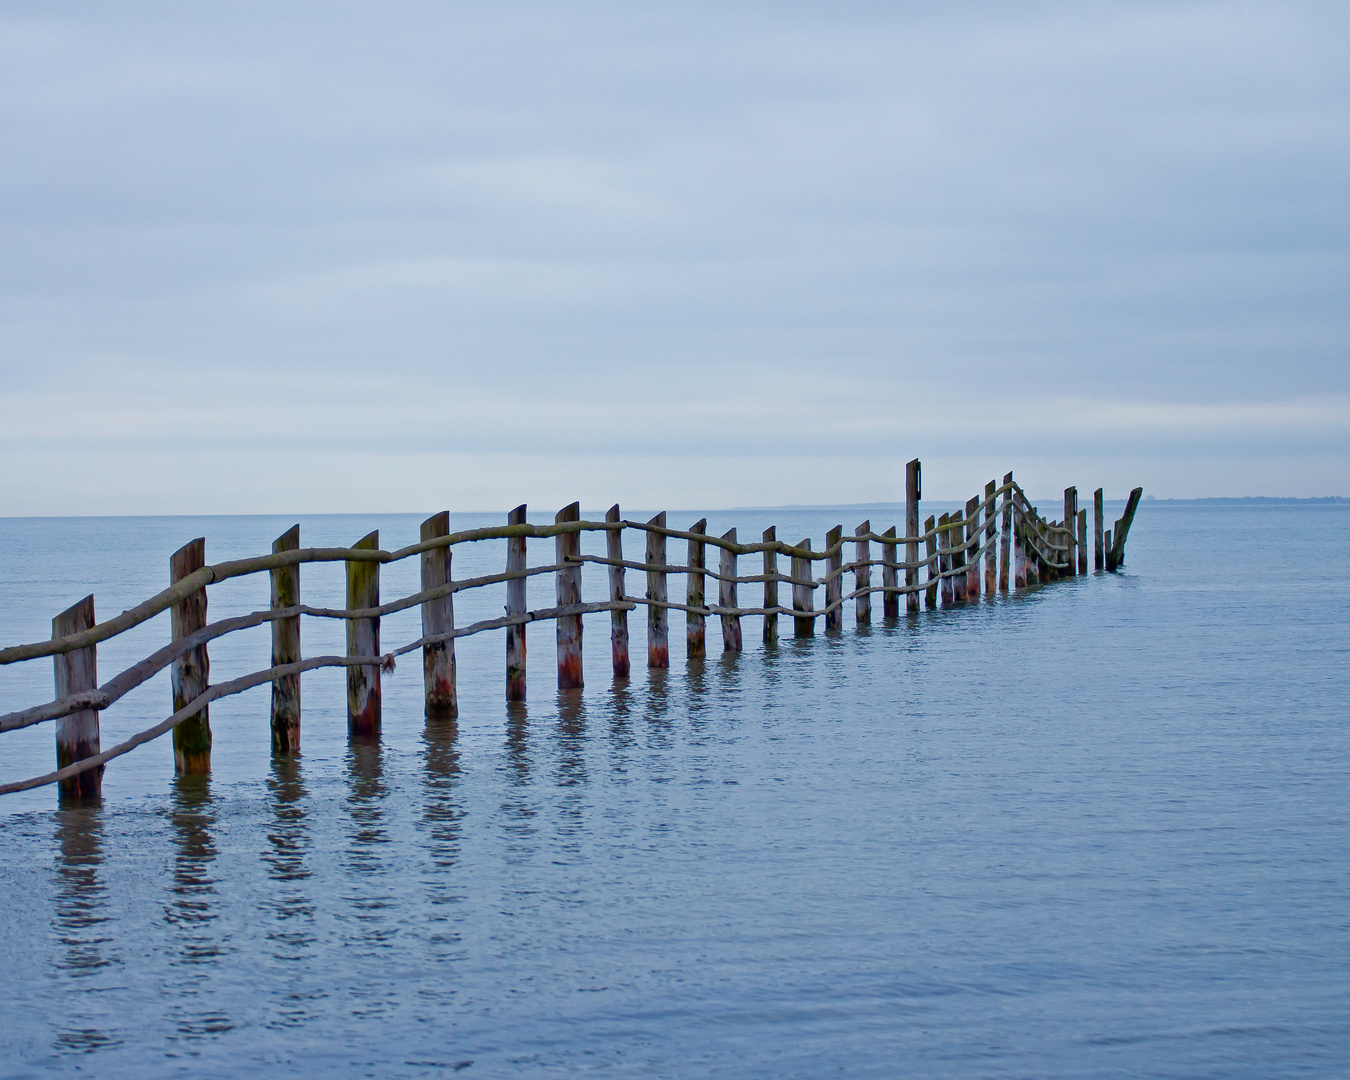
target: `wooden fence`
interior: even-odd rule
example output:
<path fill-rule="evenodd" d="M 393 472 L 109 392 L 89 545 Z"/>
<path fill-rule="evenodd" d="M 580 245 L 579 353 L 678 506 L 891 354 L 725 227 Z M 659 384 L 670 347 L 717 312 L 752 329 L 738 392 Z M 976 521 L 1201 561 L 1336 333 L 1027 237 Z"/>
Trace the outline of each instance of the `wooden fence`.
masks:
<path fill-rule="evenodd" d="M 808 538 L 788 545 L 767 528 L 759 542 L 741 543 L 734 528 L 716 538 L 705 533 L 706 519 L 685 530 L 667 528 L 664 511 L 644 523 L 624 520 L 616 504 L 602 521 L 582 521 L 576 502 L 557 513 L 553 526 L 528 525 L 523 504 L 509 513 L 507 525 L 451 533 L 447 511 L 422 523 L 420 543 L 392 551 L 382 550 L 374 531 L 348 548 L 301 548 L 298 524 L 274 541 L 272 554 L 206 566 L 204 539 L 196 539 L 171 556 L 171 587 L 111 620 L 96 622 L 92 595 L 54 618 L 52 639 L 0 649 L 0 666 L 52 656 L 55 664 L 55 701 L 0 716 L 0 733 L 56 719 L 57 770 L 0 786 L 0 795 L 57 783 L 63 803 L 98 800 L 105 763 L 172 731 L 176 769 L 183 774 L 210 770 L 209 702 L 267 683 L 272 685 L 271 738 L 274 753 L 294 753 L 300 748 L 301 673 L 324 667 L 347 668 L 348 735 L 356 740 L 378 738 L 381 722 L 381 676 L 400 655 L 422 649 L 427 718 L 457 717 L 455 639 L 506 629 L 506 697 L 522 701 L 526 694 L 526 625 L 541 620 L 555 621 L 558 688 L 582 687 L 583 615 L 608 611 L 613 672 L 619 680 L 629 675 L 628 612 L 646 607 L 648 668 L 669 667 L 669 612 L 685 612 L 687 656 L 704 656 L 706 618 L 720 618 L 724 651 L 742 650 L 742 618 L 760 615 L 765 644 L 778 641 L 780 615 L 791 617 L 795 637 L 812 637 L 821 618 L 827 631 L 840 630 L 849 600 L 859 626 L 871 622 L 871 595 L 881 593 L 885 618 L 898 618 L 902 596 L 908 613 L 968 603 L 982 594 L 1026 590 L 1064 576 L 1086 574 L 1089 548 L 1097 570 L 1118 568 L 1142 489 L 1134 489 L 1113 531 L 1104 531 L 1102 490 L 1094 492 L 1094 543 L 1088 543 L 1086 511 L 1078 508 L 1076 487 L 1065 490 L 1063 518 L 1052 522 L 1036 511 L 1010 473 L 967 503 L 964 512 L 919 521 L 920 467 L 917 459 L 907 466 L 905 533 L 875 531 L 864 521 L 848 536 L 836 525 L 817 552 Z M 100 750 L 99 713 L 165 668 L 171 668 L 172 715 L 108 750 Z M 210 683 L 208 642 L 266 622 L 272 625 L 271 666 L 225 682 Z M 97 645 L 167 610 L 171 612 L 171 643 L 98 686 Z M 269 608 L 208 623 L 207 585 L 262 572 L 272 578 Z M 300 565 L 317 562 L 346 563 L 346 607 L 315 607 L 300 603 Z M 453 550 L 458 545 L 506 539 L 505 571 L 460 581 L 451 577 Z M 301 657 L 300 616 L 346 620 L 346 655 Z M 457 628 L 453 615 L 456 592 L 505 585 L 505 615 Z M 380 565 L 415 557 L 421 561 L 421 590 L 381 604 Z M 380 617 L 420 606 L 423 635 L 381 654 Z M 526 578 L 554 574 L 557 606 L 526 610 Z M 608 600 L 581 602 L 582 568 L 588 562 L 606 567 Z M 527 540 L 554 538 L 554 562 L 528 566 Z M 580 533 L 605 532 L 606 555 L 581 555 Z M 643 561 L 625 558 L 624 537 L 634 531 L 646 540 Z M 738 591 L 741 585 L 763 585 L 762 604 L 743 608 Z M 669 576 L 686 578 L 684 603 L 668 598 Z M 645 574 L 644 596 L 627 592 L 627 570 Z M 670 540 L 686 543 L 687 561 L 671 563 L 666 549 Z M 742 574 L 738 559 L 759 555 L 763 572 Z M 717 604 L 708 602 L 706 579 L 717 582 Z M 783 605 L 779 585 L 791 585 L 791 606 Z M 708 566 L 708 548 L 718 551 L 716 570 Z"/>

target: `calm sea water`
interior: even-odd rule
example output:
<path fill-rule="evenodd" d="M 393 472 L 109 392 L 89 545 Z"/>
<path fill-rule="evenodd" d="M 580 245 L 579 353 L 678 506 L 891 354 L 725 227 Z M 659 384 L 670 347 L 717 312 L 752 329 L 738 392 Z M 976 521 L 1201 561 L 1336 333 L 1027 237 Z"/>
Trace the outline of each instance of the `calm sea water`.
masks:
<path fill-rule="evenodd" d="M 1207 507 L 1144 504 L 1131 536 L 1127 570 L 870 628 L 762 649 L 758 620 L 747 620 L 745 654 L 721 660 L 715 622 L 706 663 L 683 660 L 683 617 L 673 612 L 671 670 L 645 671 L 641 612 L 634 613 L 634 678 L 612 685 L 606 614 L 586 620 L 586 691 L 564 698 L 553 688 L 552 625 L 530 626 L 530 702 L 506 708 L 501 632 L 459 643 L 461 722 L 428 726 L 420 715 L 421 663 L 410 655 L 386 681 L 384 739 L 379 748 L 347 746 L 341 671 L 305 676 L 304 757 L 275 763 L 268 754 L 266 687 L 212 706 L 214 775 L 176 783 L 167 738 L 109 765 L 101 810 L 58 811 L 52 789 L 0 799 L 0 1075 L 188 1076 L 735 1076 L 1335 1076 L 1350 1068 L 1350 508 L 1322 505 Z M 292 521 L 267 518 L 0 520 L 0 626 L 5 643 L 48 636 L 51 615 L 93 590 L 103 618 L 163 587 L 170 551 L 205 534 L 210 561 L 262 551 Z M 867 511 L 711 514 L 710 531 L 738 525 L 743 538 L 776 521 L 785 540 L 854 525 Z M 379 526 L 386 548 L 412 541 L 418 517 L 301 519 L 305 544 L 346 543 Z M 168 714 L 170 689 L 162 676 L 104 714 L 104 746 Z M 52 767 L 51 725 L 3 736 L 6 780 Z M 0 670 L 0 712 L 50 697 L 50 661 Z M 267 664 L 268 630 L 211 644 L 216 681 Z M 104 678 L 168 639 L 162 618 L 99 650 Z M 262 580 L 214 588 L 214 617 L 266 605 Z M 341 602 L 340 567 L 304 567 L 303 592 L 311 603 Z M 305 652 L 341 651 L 342 624 L 306 621 Z M 456 555 L 456 576 L 497 569 L 501 547 Z M 497 591 L 456 603 L 460 623 L 500 612 Z M 416 613 L 384 620 L 385 648 L 417 636 Z M 385 569 L 384 596 L 413 590 L 415 565 Z M 604 593 L 600 571 L 589 567 L 587 598 Z M 539 579 L 530 601 L 546 605 L 553 585 Z"/>

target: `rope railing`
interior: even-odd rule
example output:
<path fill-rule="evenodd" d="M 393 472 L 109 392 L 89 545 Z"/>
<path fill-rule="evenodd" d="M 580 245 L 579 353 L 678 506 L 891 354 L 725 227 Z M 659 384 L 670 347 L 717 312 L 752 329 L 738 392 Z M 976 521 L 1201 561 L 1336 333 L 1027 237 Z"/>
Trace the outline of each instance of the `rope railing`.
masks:
<path fill-rule="evenodd" d="M 298 525 L 266 555 L 203 566 L 201 539 L 174 555 L 175 582 L 155 596 L 103 623 L 94 622 L 92 596 L 54 620 L 53 639 L 0 649 L 0 666 L 52 655 L 56 664 L 58 695 L 54 701 L 0 715 L 0 734 L 56 719 L 60 769 L 0 786 L 0 795 L 58 782 L 64 796 L 96 789 L 103 764 L 192 720 L 206 724 L 207 704 L 269 682 L 273 685 L 274 750 L 289 679 L 295 684 L 293 745 L 298 748 L 298 675 L 328 666 L 348 669 L 349 727 L 355 735 L 352 701 L 373 699 L 377 733 L 380 670 L 392 670 L 396 658 L 421 648 L 425 655 L 429 717 L 433 715 L 433 670 L 455 715 L 453 641 L 502 628 L 517 636 L 516 649 L 508 642 L 508 696 L 524 694 L 524 625 L 541 619 L 559 622 L 559 685 L 580 685 L 580 621 L 583 614 L 611 613 L 615 677 L 628 672 L 626 613 L 647 608 L 649 667 L 668 665 L 668 611 L 687 613 L 690 656 L 702 653 L 704 618 L 722 618 L 724 650 L 741 649 L 740 618 L 762 617 L 766 644 L 777 640 L 777 618 L 792 618 L 797 636 L 813 634 L 816 619 L 837 631 L 845 603 L 853 602 L 860 626 L 871 618 L 870 596 L 880 593 L 893 617 L 904 595 L 911 611 L 961 603 L 981 592 L 981 563 L 986 592 L 1020 591 L 1062 575 L 1086 571 L 1086 532 L 1075 489 L 1067 489 L 1063 524 L 1042 517 L 1010 474 L 957 512 L 918 526 L 918 462 L 909 469 L 905 534 L 875 532 L 866 521 L 849 537 L 835 527 L 821 550 L 777 540 L 771 528 L 760 542 L 739 543 L 733 529 L 723 536 L 665 526 L 663 513 L 645 523 L 622 519 L 616 505 L 603 522 L 582 520 L 574 503 L 551 525 L 525 524 L 522 505 L 505 525 L 450 532 L 446 514 L 427 521 L 421 542 L 386 552 L 373 534 L 351 548 L 298 548 Z M 169 717 L 106 751 L 98 750 L 98 713 L 170 666 L 175 672 L 175 709 Z M 91 684 L 95 646 L 169 610 L 175 611 L 174 640 L 96 688 Z M 204 675 L 207 643 L 230 633 L 270 623 L 274 629 L 272 666 L 208 687 Z M 272 577 L 272 607 L 206 624 L 204 598 L 209 585 L 266 571 Z M 347 565 L 348 605 L 328 608 L 298 602 L 300 565 L 340 561 Z M 455 545 L 507 540 L 507 570 L 459 580 L 449 577 L 449 552 Z M 345 620 L 349 631 L 346 656 L 299 656 L 300 617 Z M 507 584 L 507 614 L 456 628 L 452 609 L 455 594 Z M 422 589 L 393 600 L 378 602 L 378 567 L 416 556 L 422 559 Z M 423 611 L 423 635 L 386 653 L 378 650 L 379 619 L 417 607 Z M 524 611 L 524 581 L 549 573 L 558 579 L 558 606 Z M 581 603 L 579 578 L 586 563 L 607 568 L 610 599 Z M 555 561 L 529 567 L 523 558 L 527 540 L 553 537 L 558 548 Z M 647 535 L 645 561 L 622 557 L 622 537 L 628 530 Z M 581 554 L 578 539 L 585 532 L 607 533 L 607 555 Z M 764 585 L 764 604 L 748 608 L 737 603 L 738 586 Z M 1138 488 L 1116 530 L 1115 557 L 1122 562 L 1124 536 L 1138 500 Z M 669 561 L 664 552 L 668 539 L 689 541 L 689 562 Z M 646 573 L 647 595 L 631 595 L 623 583 L 626 570 Z M 737 574 L 737 558 L 763 554 L 763 573 Z M 685 602 L 666 594 L 666 580 L 673 575 L 687 579 Z M 1102 565 L 1101 490 L 1096 496 L 1098 569 Z M 718 603 L 703 600 L 703 580 L 718 582 Z M 721 568 L 708 567 L 704 549 L 721 550 Z M 778 585 L 792 586 L 791 605 L 778 603 Z M 817 609 L 810 597 L 823 586 L 826 602 Z M 777 557 L 790 558 L 792 573 L 778 571 Z M 817 579 L 809 568 L 824 559 L 826 572 Z M 883 558 L 872 558 L 870 544 L 881 544 Z M 847 544 L 855 544 L 853 560 L 842 558 Z M 846 574 L 854 574 L 854 589 L 843 589 Z M 913 556 L 899 558 L 902 544 Z"/>

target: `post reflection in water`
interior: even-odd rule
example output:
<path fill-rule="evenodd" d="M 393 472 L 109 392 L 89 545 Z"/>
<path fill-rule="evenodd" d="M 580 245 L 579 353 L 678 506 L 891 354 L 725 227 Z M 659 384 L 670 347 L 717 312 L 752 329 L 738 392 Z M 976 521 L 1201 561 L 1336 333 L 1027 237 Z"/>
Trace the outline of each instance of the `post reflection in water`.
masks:
<path fill-rule="evenodd" d="M 112 947 L 105 885 L 100 876 L 103 853 L 103 819 L 101 806 L 57 810 L 55 815 L 58 856 L 53 933 L 64 952 L 53 965 L 58 978 L 71 980 L 70 991 L 86 991 L 98 989 L 94 984 L 98 976 L 122 962 Z M 116 1026 L 117 1016 L 100 1014 L 90 1007 L 96 1004 L 100 995 L 81 993 L 64 995 L 72 1007 L 65 1014 L 67 1025 L 57 1033 L 52 1048 L 59 1053 L 85 1053 L 121 1044 L 122 1038 Z"/>
<path fill-rule="evenodd" d="M 224 948 L 215 927 L 219 913 L 216 909 L 217 883 L 213 875 L 213 864 L 217 854 L 211 828 L 217 823 L 208 775 L 183 775 L 174 778 L 170 802 L 169 819 L 176 850 L 173 867 L 171 893 L 164 910 L 165 921 L 177 940 L 177 954 L 170 962 L 173 968 L 181 970 L 182 976 L 170 989 L 171 1015 L 176 1015 L 176 1033 L 181 1038 L 194 1040 L 232 1030 L 233 1024 L 227 1016 L 213 1008 L 208 985 L 212 968 L 218 963 Z"/>
<path fill-rule="evenodd" d="M 534 840 L 536 810 L 530 798 L 530 789 L 533 767 L 533 761 L 529 740 L 529 718 L 526 703 L 521 701 L 508 701 L 507 707 L 506 763 L 510 784 L 504 788 L 501 806 L 505 838 L 503 855 L 508 865 L 526 865 L 535 848 Z"/>
<path fill-rule="evenodd" d="M 289 755 L 273 755 L 268 782 L 271 818 L 263 860 L 267 867 L 267 875 L 274 885 L 263 905 L 273 913 L 274 922 L 267 932 L 272 958 L 290 966 L 305 959 L 315 940 L 315 904 L 307 884 L 313 872 L 306 860 L 312 845 L 301 762 Z M 297 968 L 282 975 L 291 981 L 288 990 L 282 994 L 268 1027 L 294 1027 L 318 1015 L 311 1003 L 323 994 L 305 991 L 304 971 Z"/>
<path fill-rule="evenodd" d="M 376 740 L 349 743 L 347 755 L 348 791 L 346 802 L 348 825 L 343 867 L 347 882 L 344 898 L 349 908 L 340 918 L 355 925 L 343 933 L 344 943 L 353 948 L 360 959 L 373 959 L 384 955 L 397 931 L 387 914 L 394 903 L 393 884 L 383 849 L 390 841 L 386 816 L 388 787 L 384 780 L 382 746 Z M 387 1014 L 393 1003 L 381 994 L 378 983 L 353 985 L 353 1015 L 361 1018 Z"/>
<path fill-rule="evenodd" d="M 428 862 L 421 881 L 422 893 L 428 905 L 426 936 L 427 954 L 433 959 L 443 961 L 464 959 L 466 954 L 455 925 L 465 894 L 458 866 L 461 857 L 462 823 L 465 812 L 460 789 L 461 768 L 458 744 L 458 729 L 456 720 L 428 719 L 422 737 L 425 752 L 424 795 L 420 830 L 424 837 L 419 846 L 426 854 Z M 422 996 L 426 1005 L 449 1004 L 454 992 L 453 987 L 445 992 L 438 983 L 433 987 L 423 988 Z"/>

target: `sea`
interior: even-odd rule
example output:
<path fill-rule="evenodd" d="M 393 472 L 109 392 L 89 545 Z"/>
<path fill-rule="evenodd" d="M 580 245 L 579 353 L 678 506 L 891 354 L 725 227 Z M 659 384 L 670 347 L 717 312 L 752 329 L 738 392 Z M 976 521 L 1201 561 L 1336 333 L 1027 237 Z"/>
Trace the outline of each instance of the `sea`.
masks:
<path fill-rule="evenodd" d="M 0 1077 L 1205 1077 L 1344 1076 L 1350 1073 L 1350 504 L 1294 502 L 1190 504 L 1145 500 L 1130 532 L 1124 568 L 900 618 L 858 627 L 848 604 L 842 630 L 763 645 L 759 618 L 744 619 L 744 651 L 723 656 L 718 620 L 709 619 L 707 659 L 685 658 L 683 613 L 671 612 L 671 667 L 647 670 L 644 610 L 631 613 L 633 675 L 617 684 L 610 669 L 608 613 L 585 617 L 585 689 L 557 691 L 552 623 L 528 626 L 528 701 L 507 705 L 503 630 L 458 641 L 459 721 L 427 723 L 416 652 L 385 677 L 383 736 L 377 746 L 348 744 L 342 669 L 305 674 L 301 756 L 270 756 L 267 686 L 211 704 L 212 774 L 176 780 L 167 736 L 108 764 L 100 808 L 59 809 L 53 787 L 0 797 Z M 274 517 L 0 519 L 0 644 L 48 638 L 52 616 L 91 592 L 104 619 L 164 588 L 172 551 L 204 535 L 209 562 L 262 553 L 298 519 Z M 673 513 L 674 528 L 706 515 L 710 532 L 821 542 L 830 526 L 904 524 L 895 506 Z M 421 515 L 300 517 L 303 546 L 346 545 L 376 528 L 386 549 L 416 542 Z M 102 714 L 104 748 L 170 714 L 168 675 L 160 675 Z M 0 735 L 0 782 L 53 769 L 53 724 Z M 213 682 L 268 666 L 271 640 L 265 626 L 210 643 Z M 51 699 L 51 660 L 0 668 L 0 713 Z M 103 680 L 169 640 L 167 614 L 98 647 Z M 254 576 L 210 588 L 212 619 L 267 606 L 267 579 Z M 301 594 L 308 604 L 342 606 L 343 568 L 304 565 Z M 503 543 L 456 547 L 456 578 L 500 571 Z M 501 585 L 455 596 L 458 625 L 502 614 Z M 305 655 L 343 652 L 342 622 L 305 618 Z M 382 568 L 385 600 L 416 591 L 416 559 Z M 382 620 L 384 650 L 420 636 L 415 609 Z M 606 598 L 603 567 L 585 566 L 584 598 Z M 530 606 L 554 603 L 551 577 L 531 580 Z M 452 514 L 453 529 L 504 522 L 504 515 Z M 552 562 L 552 541 L 534 541 L 531 563 Z"/>

